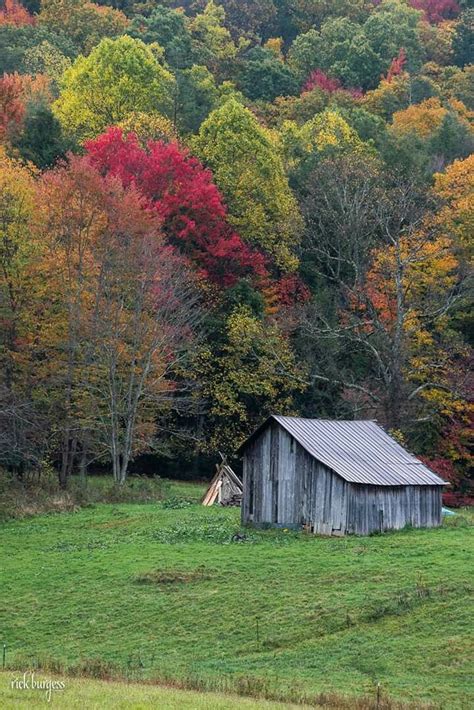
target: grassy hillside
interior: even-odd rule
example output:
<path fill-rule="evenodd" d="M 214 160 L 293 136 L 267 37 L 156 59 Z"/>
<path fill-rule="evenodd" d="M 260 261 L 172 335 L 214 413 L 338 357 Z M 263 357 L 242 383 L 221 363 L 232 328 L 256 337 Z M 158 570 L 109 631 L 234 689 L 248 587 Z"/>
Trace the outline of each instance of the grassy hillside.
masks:
<path fill-rule="evenodd" d="M 287 531 L 246 531 L 246 541 L 230 542 L 239 525 L 238 509 L 203 508 L 174 498 L 162 503 L 146 505 L 100 505 L 73 513 L 44 516 L 3 524 L 1 537 L 3 567 L 1 641 L 8 643 L 7 660 L 10 667 L 36 667 L 87 673 L 99 677 L 119 675 L 133 679 L 172 679 L 190 687 L 235 691 L 291 701 L 330 692 L 373 696 L 378 681 L 386 694 L 407 701 L 429 701 L 450 709 L 473 707 L 471 646 L 473 609 L 467 603 L 472 585 L 472 517 L 466 514 L 450 519 L 443 528 L 431 531 L 415 530 L 366 538 L 325 539 Z"/>

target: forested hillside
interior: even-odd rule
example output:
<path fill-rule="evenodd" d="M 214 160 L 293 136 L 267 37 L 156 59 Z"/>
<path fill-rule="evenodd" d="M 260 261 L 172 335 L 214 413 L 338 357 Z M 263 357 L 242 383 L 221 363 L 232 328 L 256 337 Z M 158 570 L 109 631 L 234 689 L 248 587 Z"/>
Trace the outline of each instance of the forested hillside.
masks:
<path fill-rule="evenodd" d="M 71 474 L 105 464 L 121 484 L 138 454 L 153 453 L 190 472 L 200 456 L 228 455 L 270 411 L 325 418 L 375 418 L 450 482 L 459 495 L 469 496 L 469 435 L 472 418 L 472 302 L 469 292 L 472 260 L 473 210 L 474 11 L 467 0 L 182 0 L 102 0 L 5 0 L 0 15 L 0 224 L 1 297 L 0 466 L 18 476 L 55 467 L 64 486 Z"/>

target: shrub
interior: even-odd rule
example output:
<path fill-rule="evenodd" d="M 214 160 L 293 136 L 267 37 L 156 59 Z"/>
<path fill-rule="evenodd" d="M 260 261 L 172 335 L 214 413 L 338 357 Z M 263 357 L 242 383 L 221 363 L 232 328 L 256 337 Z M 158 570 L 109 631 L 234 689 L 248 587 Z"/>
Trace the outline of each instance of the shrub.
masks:
<path fill-rule="evenodd" d="M 139 476 L 130 478 L 121 487 L 113 483 L 102 486 L 93 485 L 86 479 L 71 478 L 67 490 L 60 488 L 56 471 L 48 464 L 44 464 L 20 479 L 0 468 L 0 521 L 31 516 L 43 513 L 70 511 L 98 503 L 147 503 L 161 501 L 167 497 L 169 483 L 158 477 L 149 478 Z"/>
<path fill-rule="evenodd" d="M 474 506 L 474 497 L 469 495 L 464 494 L 460 492 L 445 492 L 442 497 L 443 505 L 449 508 L 458 508 L 465 507 Z"/>

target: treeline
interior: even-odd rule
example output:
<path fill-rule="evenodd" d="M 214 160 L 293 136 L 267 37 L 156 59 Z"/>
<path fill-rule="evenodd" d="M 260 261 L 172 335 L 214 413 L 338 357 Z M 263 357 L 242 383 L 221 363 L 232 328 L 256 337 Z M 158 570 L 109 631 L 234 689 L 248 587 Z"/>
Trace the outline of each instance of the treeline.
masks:
<path fill-rule="evenodd" d="M 469 438 L 472 420 L 472 351 L 470 281 L 472 275 L 474 100 L 472 50 L 474 11 L 453 0 L 279 0 L 150 3 L 121 0 L 96 4 L 82 0 L 6 0 L 0 14 L 0 180 L 1 342 L 0 465 L 20 477 L 54 462 L 64 487 L 72 474 L 100 464 L 112 467 L 115 481 L 122 484 L 138 454 L 155 452 L 189 469 L 200 455 L 231 454 L 250 430 L 270 412 L 341 418 L 375 417 L 463 492 L 469 491 Z"/>

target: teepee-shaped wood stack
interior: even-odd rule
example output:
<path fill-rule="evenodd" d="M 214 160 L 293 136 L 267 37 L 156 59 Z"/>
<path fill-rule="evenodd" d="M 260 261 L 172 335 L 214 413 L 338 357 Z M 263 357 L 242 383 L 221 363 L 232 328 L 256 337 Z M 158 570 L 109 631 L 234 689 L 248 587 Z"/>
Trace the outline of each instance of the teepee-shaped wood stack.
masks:
<path fill-rule="evenodd" d="M 219 504 L 225 506 L 232 506 L 230 505 L 240 506 L 243 492 L 242 483 L 227 462 L 224 456 L 221 464 L 216 464 L 216 471 L 202 500 L 202 505 L 210 506 L 217 502 Z"/>

